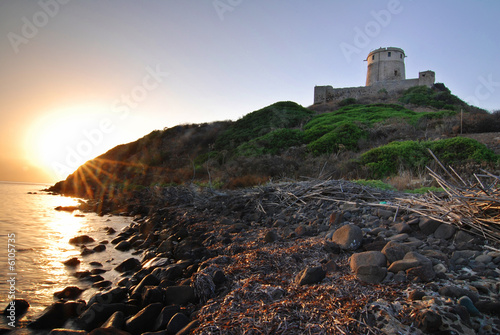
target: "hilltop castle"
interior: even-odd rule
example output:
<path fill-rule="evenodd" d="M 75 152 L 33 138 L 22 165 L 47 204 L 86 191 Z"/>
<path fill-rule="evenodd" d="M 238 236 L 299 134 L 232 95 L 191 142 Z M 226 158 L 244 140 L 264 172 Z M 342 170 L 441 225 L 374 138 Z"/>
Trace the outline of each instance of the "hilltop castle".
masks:
<path fill-rule="evenodd" d="M 419 77 L 414 79 L 406 79 L 405 74 L 405 65 L 404 60 L 406 56 L 403 49 L 392 47 L 375 49 L 369 53 L 366 60 L 368 64 L 366 86 L 359 87 L 337 88 L 330 86 L 315 86 L 314 93 L 314 104 L 330 102 L 338 102 L 347 98 L 358 98 L 375 96 L 383 92 L 389 93 L 408 89 L 411 87 L 424 85 L 430 87 L 435 83 L 435 73 L 432 71 L 424 71 L 419 73 Z"/>

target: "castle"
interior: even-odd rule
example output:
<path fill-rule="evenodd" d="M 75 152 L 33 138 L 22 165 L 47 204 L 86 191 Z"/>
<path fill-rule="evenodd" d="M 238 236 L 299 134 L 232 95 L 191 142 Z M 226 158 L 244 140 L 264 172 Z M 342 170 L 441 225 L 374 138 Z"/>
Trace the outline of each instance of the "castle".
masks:
<path fill-rule="evenodd" d="M 359 87 L 337 88 L 330 86 L 315 86 L 314 93 L 314 104 L 318 104 L 330 102 L 338 102 L 348 98 L 358 98 L 376 96 L 382 93 L 391 93 L 404 90 L 416 86 L 426 86 L 431 87 L 435 82 L 435 73 L 432 71 L 424 71 L 419 73 L 419 77 L 414 79 L 406 79 L 405 74 L 405 65 L 404 60 L 406 56 L 403 49 L 392 47 L 387 47 L 374 50 L 369 53 L 366 60 L 368 64 L 366 86 Z"/>

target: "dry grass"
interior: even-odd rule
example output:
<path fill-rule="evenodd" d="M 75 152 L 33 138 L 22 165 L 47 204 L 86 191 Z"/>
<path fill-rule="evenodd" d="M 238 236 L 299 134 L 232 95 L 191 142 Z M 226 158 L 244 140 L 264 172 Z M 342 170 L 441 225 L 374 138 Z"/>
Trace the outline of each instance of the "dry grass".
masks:
<path fill-rule="evenodd" d="M 387 183 L 392 186 L 399 191 L 412 190 L 424 187 L 430 187 L 433 181 L 429 175 L 422 172 L 415 172 L 408 170 L 400 169 L 398 175 L 392 176 L 387 178 Z"/>

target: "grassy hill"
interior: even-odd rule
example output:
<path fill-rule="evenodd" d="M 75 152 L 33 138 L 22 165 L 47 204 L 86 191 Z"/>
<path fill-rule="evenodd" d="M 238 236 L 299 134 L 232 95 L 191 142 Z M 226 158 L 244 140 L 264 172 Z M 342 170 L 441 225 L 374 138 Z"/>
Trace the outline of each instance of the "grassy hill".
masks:
<path fill-rule="evenodd" d="M 101 198 L 154 185 L 174 185 L 188 183 L 220 187 L 235 187 L 248 186 L 274 179 L 311 177 L 357 179 L 379 178 L 388 181 L 405 173 L 412 179 L 425 173 L 424 166 L 433 163 L 426 149 L 431 149 L 446 163 L 470 167 L 480 164 L 495 168 L 499 157 L 475 140 L 456 137 L 460 132 L 475 132 L 500 131 L 500 113 L 491 113 L 466 104 L 441 84 L 436 84 L 433 88 L 415 87 L 401 93 L 395 101 L 376 100 L 365 103 L 350 99 L 331 105 L 326 104 L 304 107 L 289 101 L 276 103 L 248 114 L 236 121 L 230 121 L 185 125 L 155 131 L 134 142 L 118 146 L 81 166 L 64 181 L 57 183 L 52 189 L 57 192 L 88 197 Z"/>

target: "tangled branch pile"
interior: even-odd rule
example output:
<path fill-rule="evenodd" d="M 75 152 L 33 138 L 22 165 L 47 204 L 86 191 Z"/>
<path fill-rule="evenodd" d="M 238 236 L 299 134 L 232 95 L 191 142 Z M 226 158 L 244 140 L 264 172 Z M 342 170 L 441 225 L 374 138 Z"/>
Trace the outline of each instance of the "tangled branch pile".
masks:
<path fill-rule="evenodd" d="M 475 181 L 465 181 L 451 168 L 451 173 L 442 166 L 451 181 L 446 180 L 435 172 L 428 168 L 431 175 L 441 187 L 445 190 L 446 194 L 444 197 L 431 193 L 423 197 L 407 199 L 400 199 L 410 205 L 407 209 L 438 221 L 455 225 L 461 229 L 482 237 L 486 240 L 499 243 L 500 241 L 500 190 L 498 185 L 500 177 L 496 176 L 485 170 L 481 170 L 482 174 L 474 174 Z"/>
<path fill-rule="evenodd" d="M 209 209 L 214 210 L 223 205 L 227 210 L 258 213 L 264 217 L 271 215 L 288 214 L 293 214 L 298 217 L 306 218 L 310 210 L 316 210 L 320 207 L 327 205 L 342 203 L 362 204 L 376 206 L 380 206 L 381 202 L 393 201 L 397 197 L 404 197 L 405 195 L 394 191 L 378 189 L 343 180 L 310 180 L 299 182 L 270 183 L 264 186 L 235 190 L 215 190 L 207 188 L 199 188 L 195 186 L 156 188 L 149 189 L 149 195 L 144 195 L 143 199 L 153 200 L 159 203 L 171 206 L 192 206 L 198 209 Z"/>

